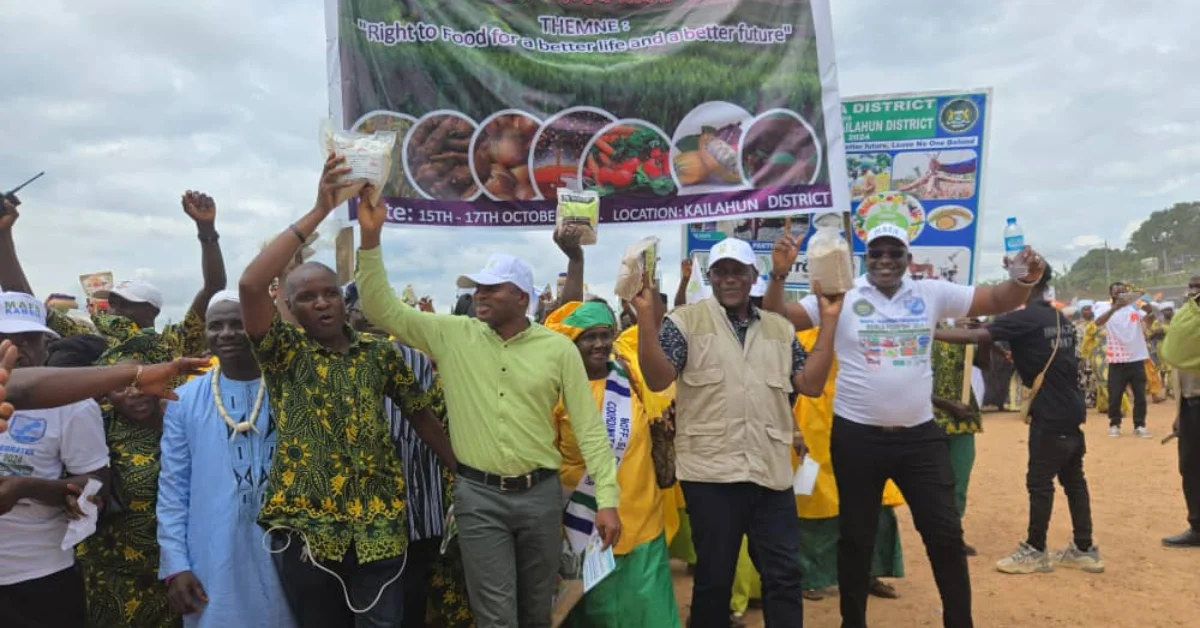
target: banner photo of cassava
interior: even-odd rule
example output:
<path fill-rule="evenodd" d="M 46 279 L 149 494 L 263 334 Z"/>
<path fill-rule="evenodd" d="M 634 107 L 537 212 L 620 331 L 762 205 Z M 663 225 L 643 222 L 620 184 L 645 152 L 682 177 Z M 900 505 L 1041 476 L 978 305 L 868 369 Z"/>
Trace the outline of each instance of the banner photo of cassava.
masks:
<path fill-rule="evenodd" d="M 599 223 L 681 223 L 747 219 L 825 212 L 849 203 L 828 0 L 463 0 L 326 0 L 330 108 L 333 125 L 363 133 L 393 132 L 397 135 L 384 192 L 389 223 L 422 226 L 553 228 L 558 190 L 593 191 L 600 197 Z"/>

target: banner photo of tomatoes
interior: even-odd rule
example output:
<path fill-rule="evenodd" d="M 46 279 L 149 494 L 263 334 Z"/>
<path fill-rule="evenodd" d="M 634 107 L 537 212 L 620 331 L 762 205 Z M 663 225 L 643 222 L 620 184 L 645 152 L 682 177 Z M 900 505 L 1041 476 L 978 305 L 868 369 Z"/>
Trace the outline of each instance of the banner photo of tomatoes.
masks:
<path fill-rule="evenodd" d="M 558 189 L 593 190 L 600 196 L 600 223 L 692 222 L 827 211 L 848 204 L 842 135 L 828 0 L 526 0 L 446 2 L 442 0 L 326 0 L 332 122 L 351 131 L 395 133 L 384 191 L 391 223 L 432 226 L 549 227 L 554 224 Z"/>
<path fill-rule="evenodd" d="M 958 92 L 930 92 L 846 98 L 842 106 L 855 266 L 862 273 L 866 233 L 875 226 L 887 222 L 908 228 L 913 258 L 909 274 L 918 279 L 940 279 L 968 285 L 974 283 L 979 217 L 991 93 L 990 89 Z M 781 217 L 710 222 L 685 226 L 685 255 L 697 257 L 703 269 L 707 250 L 726 236 L 747 239 L 763 259 L 769 260 L 770 250 L 784 223 Z M 841 223 L 840 216 L 796 217 L 791 221 L 794 233 L 806 233 L 804 247 L 818 224 L 828 220 Z M 806 256 L 802 253 L 788 280 L 788 290 L 808 291 Z"/>

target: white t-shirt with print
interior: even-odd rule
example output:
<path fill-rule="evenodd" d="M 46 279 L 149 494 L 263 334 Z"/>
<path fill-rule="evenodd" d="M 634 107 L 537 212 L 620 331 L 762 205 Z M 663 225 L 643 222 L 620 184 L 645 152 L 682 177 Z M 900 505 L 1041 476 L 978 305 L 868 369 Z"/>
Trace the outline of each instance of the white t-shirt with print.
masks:
<path fill-rule="evenodd" d="M 1146 361 L 1150 357 L 1143 326 L 1144 313 L 1133 304 L 1119 309 L 1113 313 L 1106 325 L 1106 355 L 1109 364 L 1120 364 Z M 1108 306 L 1095 313 L 1100 317 L 1112 307 Z"/>
<path fill-rule="evenodd" d="M 931 349 L 935 325 L 941 319 L 966 317 L 973 299 L 975 288 L 938 280 L 914 280 L 906 276 L 899 290 L 890 300 L 861 276 L 857 280 L 854 288 L 846 295 L 835 338 L 835 351 L 838 362 L 834 411 L 836 415 L 851 421 L 868 425 L 911 427 L 933 419 Z M 813 322 L 819 321 L 819 306 L 815 294 L 800 301 Z"/>
<path fill-rule="evenodd" d="M 109 455 L 99 406 L 93 401 L 88 400 L 51 409 L 15 412 L 6 431 L 0 435 L 0 475 L 30 477 L 56 480 L 62 477 L 64 470 L 70 475 L 82 474 L 109 466 Z M 74 564 L 74 550 L 62 550 L 61 545 L 68 523 L 61 505 L 49 505 L 29 500 L 20 500 L 10 512 L 0 517 L 0 585 L 8 585 L 40 578 L 68 568 Z"/>

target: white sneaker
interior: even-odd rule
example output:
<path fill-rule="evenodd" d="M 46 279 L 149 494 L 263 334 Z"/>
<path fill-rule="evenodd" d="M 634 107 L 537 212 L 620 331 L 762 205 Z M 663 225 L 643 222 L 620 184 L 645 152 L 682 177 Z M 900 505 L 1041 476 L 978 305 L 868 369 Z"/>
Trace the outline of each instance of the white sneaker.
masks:
<path fill-rule="evenodd" d="M 998 571 L 1008 574 L 1022 574 L 1045 573 L 1053 571 L 1053 564 L 1050 557 L 1046 552 L 1037 550 L 1023 541 L 1013 554 L 997 562 L 996 567 Z"/>
<path fill-rule="evenodd" d="M 1153 438 L 1147 427 L 1136 427 L 1134 430 L 1136 436 L 1142 438 Z"/>
<path fill-rule="evenodd" d="M 1070 568 L 1079 569 L 1089 573 L 1103 573 L 1105 568 L 1103 560 L 1100 555 L 1098 548 L 1094 545 L 1087 551 L 1080 550 L 1072 541 L 1066 548 L 1053 554 L 1053 563 L 1059 566 Z"/>
<path fill-rule="evenodd" d="M 1115 425 L 1109 427 L 1108 434 L 1111 437 L 1120 437 L 1121 433 L 1120 431 L 1120 427 Z"/>

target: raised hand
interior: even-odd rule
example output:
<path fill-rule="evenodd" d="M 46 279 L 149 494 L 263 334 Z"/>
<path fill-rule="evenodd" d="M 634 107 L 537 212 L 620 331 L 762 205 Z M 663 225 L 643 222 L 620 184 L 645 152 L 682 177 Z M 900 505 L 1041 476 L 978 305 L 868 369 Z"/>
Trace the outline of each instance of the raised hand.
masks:
<path fill-rule="evenodd" d="M 11 230 L 19 216 L 16 205 L 6 197 L 0 196 L 0 205 L 2 205 L 2 211 L 0 211 L 0 233 L 7 232 Z"/>
<path fill-rule="evenodd" d="M 1018 269 L 1023 268 L 1027 269 L 1026 273 L 1024 277 L 1011 277 L 1014 279 L 1027 283 L 1031 283 L 1039 281 L 1046 271 L 1048 265 L 1044 258 L 1028 245 L 1020 252 L 1019 252 L 1011 262 L 1006 261 L 1006 265 L 1012 268 Z"/>
<path fill-rule="evenodd" d="M 691 279 L 693 270 L 693 261 L 690 256 L 682 259 L 680 268 L 682 283 L 686 283 Z"/>
<path fill-rule="evenodd" d="M 181 202 L 184 212 L 197 223 L 214 223 L 216 216 L 216 209 L 214 200 L 209 196 L 201 192 L 189 190 L 181 196 Z"/>
<path fill-rule="evenodd" d="M 373 192 L 373 186 L 367 185 L 362 188 L 359 193 L 359 202 L 357 210 L 357 219 L 363 232 L 378 234 L 386 221 L 387 213 L 387 206 L 381 197 L 377 198 Z"/>
<path fill-rule="evenodd" d="M 10 340 L 0 341 L 0 433 L 6 432 L 8 421 L 14 411 L 12 404 L 6 401 L 7 393 L 6 387 L 11 371 L 15 367 L 18 351 L 16 346 Z"/>
<path fill-rule="evenodd" d="M 343 180 L 345 176 L 351 172 L 351 168 L 347 167 L 345 156 L 339 157 L 334 152 L 330 151 L 325 162 L 319 183 L 315 208 L 327 214 L 353 197 L 360 194 L 367 185 L 366 181 L 361 179 L 351 180 Z"/>
<path fill-rule="evenodd" d="M 821 289 L 819 282 L 813 282 L 813 292 L 817 295 L 820 312 L 821 323 L 823 324 L 836 322 L 839 317 L 844 305 L 844 294 L 830 295 L 825 294 Z"/>
<path fill-rule="evenodd" d="M 570 259 L 581 259 L 583 255 L 583 251 L 581 241 L 583 232 L 578 224 L 568 223 L 559 228 L 554 231 L 553 240 L 562 252 Z"/>
<path fill-rule="evenodd" d="M 662 306 L 657 287 L 654 283 L 653 277 L 648 274 L 643 275 L 642 289 L 630 302 L 635 311 L 637 319 L 639 323 L 643 321 L 658 320 L 658 312 Z"/>
<path fill-rule="evenodd" d="M 772 274 L 783 274 L 790 273 L 799 255 L 803 239 L 801 235 L 793 235 L 791 231 L 791 218 L 787 217 L 784 222 L 783 233 L 777 240 L 772 249 Z"/>
<path fill-rule="evenodd" d="M 428 296 L 424 296 L 419 299 L 418 304 L 418 309 L 423 312 L 431 313 L 435 312 L 433 303 L 432 298 Z"/>

